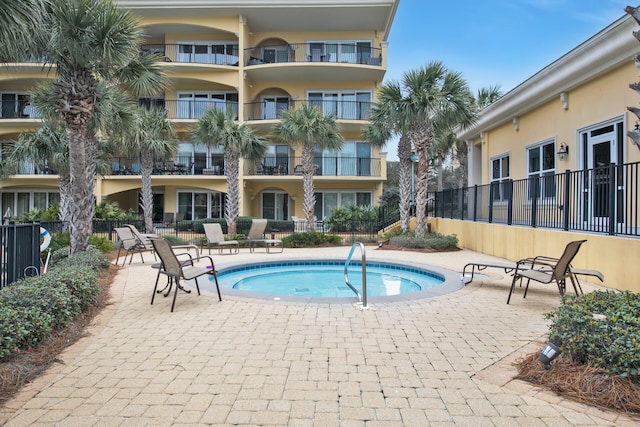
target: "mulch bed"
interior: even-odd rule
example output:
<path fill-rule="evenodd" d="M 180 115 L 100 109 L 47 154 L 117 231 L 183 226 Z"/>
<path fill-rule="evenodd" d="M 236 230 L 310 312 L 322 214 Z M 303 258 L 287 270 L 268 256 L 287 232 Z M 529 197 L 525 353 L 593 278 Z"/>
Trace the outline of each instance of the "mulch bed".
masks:
<path fill-rule="evenodd" d="M 545 370 L 539 359 L 539 351 L 526 357 L 515 364 L 518 369 L 517 379 L 523 380 L 554 392 L 561 396 L 578 402 L 635 416 L 640 416 L 640 385 L 627 378 L 609 375 L 602 369 L 587 365 L 576 363 L 566 357 L 561 356 L 553 362 L 550 370 Z"/>

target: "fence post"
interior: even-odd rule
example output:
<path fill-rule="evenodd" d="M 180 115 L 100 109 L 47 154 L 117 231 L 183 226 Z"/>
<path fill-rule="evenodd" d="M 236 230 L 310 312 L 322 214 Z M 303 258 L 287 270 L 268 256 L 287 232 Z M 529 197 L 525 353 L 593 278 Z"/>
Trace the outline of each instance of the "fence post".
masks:
<path fill-rule="evenodd" d="M 506 189 L 508 193 L 508 197 L 507 198 L 508 202 L 507 211 L 507 223 L 508 225 L 512 225 L 513 213 L 513 181 L 514 180 L 510 179 L 507 182 Z"/>
<path fill-rule="evenodd" d="M 462 220 L 466 219 L 464 217 L 465 204 L 464 206 L 464 192 L 465 194 L 464 188 L 461 187 L 459 190 L 460 192 L 460 219 Z"/>
<path fill-rule="evenodd" d="M 494 195 L 495 189 L 494 191 L 495 186 L 493 184 L 488 188 L 490 188 L 489 203 L 488 222 L 488 223 L 492 223 L 493 217 L 493 207 Z"/>
<path fill-rule="evenodd" d="M 570 170 L 567 169 L 564 174 L 565 180 L 564 202 L 563 217 L 563 229 L 568 232 L 569 228 L 569 214 L 570 192 Z M 580 200 L 577 197 L 576 200 Z"/>
<path fill-rule="evenodd" d="M 616 235 L 616 214 L 615 203 L 617 190 L 616 169 L 616 163 L 610 163 L 608 167 L 609 171 L 609 196 L 608 200 L 609 226 L 608 235 Z"/>
<path fill-rule="evenodd" d="M 474 199 L 473 206 L 473 221 L 476 222 L 477 220 L 477 216 L 478 198 L 478 184 L 474 185 L 474 194 L 473 201 Z"/>
<path fill-rule="evenodd" d="M 531 197 L 532 197 L 531 204 L 531 227 L 536 229 L 537 223 L 537 205 L 539 190 L 538 192 L 539 184 L 539 177 L 535 176 L 533 179 L 533 189 Z"/>

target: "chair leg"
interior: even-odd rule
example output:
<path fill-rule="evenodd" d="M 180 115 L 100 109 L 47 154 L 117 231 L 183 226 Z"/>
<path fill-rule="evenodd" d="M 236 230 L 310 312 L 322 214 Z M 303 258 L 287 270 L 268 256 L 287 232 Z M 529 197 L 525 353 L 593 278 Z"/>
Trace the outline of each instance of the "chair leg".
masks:
<path fill-rule="evenodd" d="M 114 264 L 118 265 L 119 259 L 121 249 L 121 245 L 118 250 L 117 258 L 116 259 L 116 263 Z"/>
<path fill-rule="evenodd" d="M 217 292 L 219 297 L 219 301 L 222 301 L 220 290 L 218 282 L 217 275 L 216 271 L 212 271 L 214 272 L 208 273 L 213 275 L 216 286 Z"/>
<path fill-rule="evenodd" d="M 580 294 L 583 294 L 583 292 L 579 281 L 577 277 L 578 276 L 573 275 L 569 276 L 573 286 L 575 294 L 578 295 L 578 288 L 580 292 Z"/>
<path fill-rule="evenodd" d="M 171 308 L 171 313 L 172 311 L 173 313 L 175 304 L 178 291 L 179 287 L 180 289 L 179 277 L 176 277 L 175 279 L 176 283 L 175 292 L 174 290 L 174 295 Z"/>
<path fill-rule="evenodd" d="M 523 299 L 527 297 L 526 296 L 528 291 L 528 289 L 530 282 L 531 279 L 528 279 L 527 282 L 524 293 L 523 298 Z"/>
<path fill-rule="evenodd" d="M 157 289 L 160 275 L 160 271 L 158 271 L 158 272 L 154 288 L 151 301 L 151 305 L 152 305 L 154 301 L 155 295 L 157 293 Z"/>
<path fill-rule="evenodd" d="M 512 293 L 513 294 L 515 287 L 515 283 L 519 276 L 516 274 L 514 274 L 514 275 L 510 289 L 509 295 L 507 300 L 507 304 L 509 304 Z"/>

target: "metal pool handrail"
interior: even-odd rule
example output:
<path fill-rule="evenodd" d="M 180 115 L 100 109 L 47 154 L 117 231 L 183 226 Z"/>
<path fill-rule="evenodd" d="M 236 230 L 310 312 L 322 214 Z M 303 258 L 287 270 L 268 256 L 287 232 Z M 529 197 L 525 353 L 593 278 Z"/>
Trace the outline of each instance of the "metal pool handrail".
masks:
<path fill-rule="evenodd" d="M 358 297 L 359 302 L 362 302 L 362 308 L 367 309 L 366 275 L 366 256 L 364 244 L 360 242 L 355 242 L 352 246 L 349 254 L 345 262 L 344 271 L 344 276 L 345 282 Z M 348 275 L 348 267 L 354 252 L 355 248 L 359 246 L 361 250 L 362 266 L 362 294 L 350 283 Z"/>

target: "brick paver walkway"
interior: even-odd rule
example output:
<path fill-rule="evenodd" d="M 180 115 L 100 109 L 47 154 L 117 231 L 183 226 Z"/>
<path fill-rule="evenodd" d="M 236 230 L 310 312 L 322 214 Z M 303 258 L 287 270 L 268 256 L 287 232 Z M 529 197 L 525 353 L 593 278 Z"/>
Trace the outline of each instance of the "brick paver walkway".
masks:
<path fill-rule="evenodd" d="M 257 300 L 223 294 L 222 303 L 211 294 L 178 295 L 175 313 L 169 313 L 170 298 L 157 297 L 153 307 L 149 303 L 156 272 L 136 258 L 133 264 L 121 270 L 112 288 L 113 304 L 106 308 L 89 330 L 89 335 L 60 356 L 63 363 L 53 367 L 0 410 L 0 424 L 8 426 L 175 426 L 179 425 L 316 426 L 548 426 L 637 425 L 640 421 L 575 403 L 513 379 L 512 360 L 539 349 L 549 326 L 542 315 L 557 306 L 559 298 L 555 287 L 533 284 L 525 300 L 520 289 L 509 306 L 505 304 L 510 278 L 497 270 L 485 272 L 488 279 L 478 281 L 457 292 L 428 299 L 372 304 L 368 311 L 351 304 L 323 304 Z M 419 264 L 429 264 L 460 271 L 466 262 L 491 257 L 465 250 L 453 253 L 427 254 L 371 250 L 367 249 L 367 260 L 392 259 Z M 242 253 L 215 257 L 218 269 L 235 262 L 297 257 L 345 259 L 350 248 L 286 249 L 283 254 Z M 584 284 L 585 292 L 596 286 Z"/>

